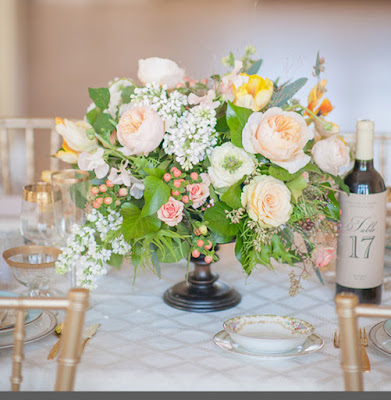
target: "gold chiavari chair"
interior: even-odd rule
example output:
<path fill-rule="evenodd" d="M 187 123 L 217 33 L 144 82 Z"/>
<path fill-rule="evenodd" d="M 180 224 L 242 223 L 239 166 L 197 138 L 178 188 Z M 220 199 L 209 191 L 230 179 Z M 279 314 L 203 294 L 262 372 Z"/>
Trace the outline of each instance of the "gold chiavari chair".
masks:
<path fill-rule="evenodd" d="M 55 118 L 0 118 L 0 149 L 1 171 L 2 184 L 5 196 L 11 194 L 12 190 L 12 184 L 10 162 L 14 154 L 10 151 L 10 144 L 15 134 L 20 131 L 24 131 L 24 145 L 26 182 L 23 184 L 28 184 L 34 182 L 36 160 L 35 159 L 34 144 L 36 132 L 48 132 L 50 135 L 49 139 L 50 143 L 50 154 L 53 155 L 60 147 L 61 141 L 61 137 L 55 130 Z M 59 159 L 52 157 L 50 159 L 50 170 L 59 170 Z M 47 138 L 42 140 L 48 140 Z"/>
<path fill-rule="evenodd" d="M 11 391 L 19 391 L 22 378 L 22 362 L 24 358 L 24 353 L 23 349 L 25 333 L 24 327 L 25 313 L 25 309 L 65 309 L 66 315 L 62 337 L 60 353 L 58 359 L 57 376 L 55 386 L 55 391 L 73 391 L 77 365 L 80 359 L 83 327 L 84 323 L 85 313 L 88 307 L 89 291 L 86 289 L 74 288 L 70 290 L 67 298 L 54 298 L 0 297 L 0 309 L 13 309 L 17 310 L 17 314 L 14 335 L 14 348 L 12 358 L 12 366 L 11 387 Z"/>
<path fill-rule="evenodd" d="M 340 293 L 335 296 L 336 310 L 339 322 L 341 357 L 341 366 L 344 373 L 345 391 L 363 391 L 363 380 L 361 354 L 361 346 L 358 325 L 358 317 L 386 317 L 391 318 L 391 307 L 373 305 L 371 304 L 360 304 L 357 295 L 350 293 Z"/>

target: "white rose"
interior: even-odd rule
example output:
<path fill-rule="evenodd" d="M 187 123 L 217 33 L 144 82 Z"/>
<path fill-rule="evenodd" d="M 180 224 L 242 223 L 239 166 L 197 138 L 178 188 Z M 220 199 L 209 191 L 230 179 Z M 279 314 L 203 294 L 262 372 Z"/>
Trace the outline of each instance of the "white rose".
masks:
<path fill-rule="evenodd" d="M 209 158 L 211 163 L 211 165 L 208 170 L 209 175 L 212 183 L 215 188 L 228 188 L 241 179 L 246 175 L 250 175 L 255 169 L 255 158 L 244 150 L 234 145 L 230 142 L 227 142 L 222 145 L 214 148 Z"/>
<path fill-rule="evenodd" d="M 290 173 L 294 173 L 305 166 L 310 161 L 310 157 L 304 153 L 303 149 L 308 141 L 314 137 L 313 133 L 307 126 L 303 117 L 296 112 L 284 111 L 280 108 L 274 106 L 264 113 L 256 112 L 250 116 L 243 130 L 242 137 L 242 143 L 245 150 L 254 154 L 258 153 L 269 159 L 269 160 L 285 169 Z"/>
<path fill-rule="evenodd" d="M 150 57 L 152 58 L 142 59 L 138 61 L 139 65 L 138 74 L 138 79 L 145 84 L 155 82 L 161 85 L 167 85 L 167 89 L 173 89 L 179 82 L 183 81 L 185 75 L 185 71 L 177 65 L 174 61 L 167 59 L 156 57 Z"/>
<path fill-rule="evenodd" d="M 138 156 L 143 155 L 147 156 L 152 151 L 156 149 L 162 141 L 165 131 L 165 125 L 163 119 L 151 108 L 147 106 L 133 106 L 122 115 L 117 126 L 117 138 L 120 144 L 125 147 L 118 149 L 126 155 L 136 155 Z"/>
<path fill-rule="evenodd" d="M 316 142 L 312 149 L 312 155 L 315 162 L 319 167 L 322 170 L 327 173 L 334 175 L 338 175 L 339 168 L 348 166 L 350 161 L 349 148 L 342 139 L 335 135 L 326 139 L 320 140 Z"/>
<path fill-rule="evenodd" d="M 241 198 L 242 205 L 245 207 L 251 219 L 257 221 L 263 225 L 277 227 L 288 221 L 292 212 L 291 197 L 291 193 L 285 184 L 281 181 L 273 177 L 265 175 L 260 176 L 256 176 L 248 185 L 244 186 Z"/>

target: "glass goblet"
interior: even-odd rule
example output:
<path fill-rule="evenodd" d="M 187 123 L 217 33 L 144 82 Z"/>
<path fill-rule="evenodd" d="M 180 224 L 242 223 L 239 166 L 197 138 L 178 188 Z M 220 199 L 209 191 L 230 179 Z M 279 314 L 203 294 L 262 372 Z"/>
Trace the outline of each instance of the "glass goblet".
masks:
<path fill-rule="evenodd" d="M 55 201 L 53 203 L 53 211 L 58 233 L 62 247 L 66 247 L 67 240 L 72 234 L 72 230 L 75 225 L 81 226 L 86 222 L 85 209 L 88 201 L 89 187 L 89 173 L 85 171 L 73 169 L 57 171 L 51 174 L 51 181 L 53 189 L 53 197 Z M 73 264 L 70 273 L 71 283 L 71 287 L 76 287 L 76 265 Z"/>
<path fill-rule="evenodd" d="M 3 257 L 7 263 L 17 281 L 28 288 L 28 296 L 33 297 L 39 296 L 43 297 L 48 296 L 53 297 L 61 295 L 50 287 L 52 282 L 56 275 L 55 268 L 55 263 L 62 250 L 53 247 L 30 245 L 25 245 L 8 249 L 3 252 Z"/>
<path fill-rule="evenodd" d="M 53 205 L 52 186 L 44 181 L 24 186 L 20 218 L 20 231 L 24 239 L 26 244 L 30 244 L 44 246 L 50 246 L 56 244 L 58 236 L 53 211 Z"/>

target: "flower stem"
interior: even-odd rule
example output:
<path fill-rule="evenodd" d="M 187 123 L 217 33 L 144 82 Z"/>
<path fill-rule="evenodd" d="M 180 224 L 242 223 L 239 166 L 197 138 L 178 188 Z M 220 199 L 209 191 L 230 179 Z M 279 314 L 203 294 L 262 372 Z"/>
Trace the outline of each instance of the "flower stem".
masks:
<path fill-rule="evenodd" d="M 294 110 L 298 108 L 304 111 L 308 114 L 314 119 L 315 119 L 323 125 L 326 130 L 331 130 L 332 128 L 332 124 L 329 122 L 325 121 L 320 118 L 312 111 L 305 107 L 300 104 L 295 104 L 293 105 L 288 107 L 284 110 L 287 111 Z"/>

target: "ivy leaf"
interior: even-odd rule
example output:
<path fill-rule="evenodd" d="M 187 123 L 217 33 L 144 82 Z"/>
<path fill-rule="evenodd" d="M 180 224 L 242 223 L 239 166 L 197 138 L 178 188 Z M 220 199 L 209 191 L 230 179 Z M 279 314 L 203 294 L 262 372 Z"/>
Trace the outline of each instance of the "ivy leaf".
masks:
<path fill-rule="evenodd" d="M 204 213 L 204 220 L 208 222 L 208 227 L 214 235 L 214 239 L 215 239 L 217 243 L 226 243 L 230 241 L 235 237 L 239 230 L 238 225 L 236 224 L 232 224 L 225 211 L 230 209 L 222 202 L 217 202 L 214 206 L 207 209 Z"/>
<path fill-rule="evenodd" d="M 161 221 L 157 217 L 153 216 L 142 216 L 141 211 L 137 206 L 131 203 L 125 203 L 121 209 L 121 214 L 123 217 L 122 232 L 126 241 L 130 241 L 132 239 L 140 238 L 151 232 L 156 232 L 160 229 L 161 225 Z"/>
<path fill-rule="evenodd" d="M 110 114 L 104 113 L 100 113 L 92 125 L 95 130 L 98 134 L 104 135 L 105 140 L 109 140 L 110 133 L 115 129 L 115 127 L 112 122 L 112 118 Z"/>
<path fill-rule="evenodd" d="M 95 88 L 90 88 L 88 89 L 90 98 L 92 99 L 96 106 L 103 110 L 107 109 L 110 101 L 110 92 L 108 88 L 101 88 L 93 89 Z"/>
<path fill-rule="evenodd" d="M 308 79 L 306 78 L 299 78 L 299 79 L 290 84 L 282 86 L 281 88 L 274 92 L 268 107 L 281 107 L 297 93 L 306 83 Z"/>
<path fill-rule="evenodd" d="M 122 103 L 125 104 L 126 104 L 130 103 L 131 99 L 130 97 L 133 93 L 135 89 L 135 86 L 126 86 L 123 90 L 121 94 Z"/>
<path fill-rule="evenodd" d="M 231 131 L 231 139 L 232 143 L 238 147 L 243 148 L 242 141 L 242 131 L 247 122 L 248 119 L 253 112 L 251 109 L 236 106 L 230 102 L 228 102 L 226 117 L 227 123 Z"/>
<path fill-rule="evenodd" d="M 297 202 L 298 198 L 302 195 L 303 190 L 308 186 L 308 184 L 304 177 L 300 175 L 296 178 L 286 183 L 286 185 L 289 189 L 295 201 Z"/>
<path fill-rule="evenodd" d="M 234 184 L 230 187 L 228 189 L 221 197 L 221 201 L 225 202 L 228 206 L 234 209 L 237 209 L 242 207 L 241 200 L 241 194 L 242 192 L 241 185 L 244 180 L 245 179 L 243 179 L 238 182 Z"/>
<path fill-rule="evenodd" d="M 160 179 L 154 176 L 149 176 L 144 179 L 145 188 L 144 191 L 145 204 L 141 212 L 141 216 L 144 217 L 155 213 L 159 210 L 161 206 L 168 202 L 170 195 L 170 190 L 169 186 Z"/>
<path fill-rule="evenodd" d="M 144 171 L 149 175 L 155 177 L 159 179 L 161 179 L 166 172 L 164 169 L 158 168 L 144 168 Z"/>
<path fill-rule="evenodd" d="M 255 61 L 247 71 L 248 76 L 249 75 L 253 75 L 257 74 L 261 66 L 263 61 L 262 59 L 257 59 L 259 60 Z"/>
<path fill-rule="evenodd" d="M 99 114 L 100 115 L 102 112 L 103 111 L 99 108 L 95 107 L 87 113 L 86 118 L 90 125 L 93 125 L 95 122 Z"/>

